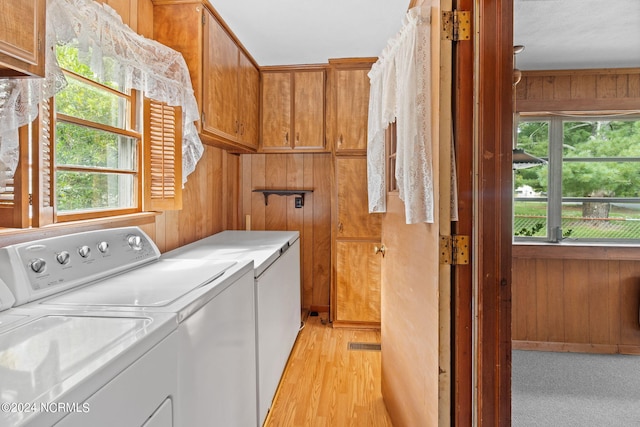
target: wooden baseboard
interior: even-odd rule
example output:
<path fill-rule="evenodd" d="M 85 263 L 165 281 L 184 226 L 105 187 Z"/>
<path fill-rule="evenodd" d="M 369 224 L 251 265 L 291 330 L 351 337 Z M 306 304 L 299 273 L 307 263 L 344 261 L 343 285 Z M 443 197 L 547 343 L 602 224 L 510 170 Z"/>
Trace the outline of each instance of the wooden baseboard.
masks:
<path fill-rule="evenodd" d="M 590 353 L 597 354 L 640 354 L 640 346 L 616 344 L 599 344 L 577 343 L 555 342 L 521 341 L 519 340 L 512 340 L 512 350 L 533 350 L 542 351 L 565 352 Z"/>
<path fill-rule="evenodd" d="M 380 330 L 382 325 L 378 322 L 368 322 L 346 321 L 342 321 L 334 320 L 331 325 L 335 328 L 363 329 L 376 330 Z"/>
<path fill-rule="evenodd" d="M 310 312 L 327 313 L 330 311 L 329 305 L 311 305 L 309 309 Z"/>

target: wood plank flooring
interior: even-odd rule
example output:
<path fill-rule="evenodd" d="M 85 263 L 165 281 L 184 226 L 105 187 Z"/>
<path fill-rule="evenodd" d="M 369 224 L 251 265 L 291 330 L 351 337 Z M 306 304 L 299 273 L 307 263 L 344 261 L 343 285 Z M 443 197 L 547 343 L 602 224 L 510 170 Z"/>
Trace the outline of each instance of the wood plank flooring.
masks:
<path fill-rule="evenodd" d="M 381 395 L 380 385 L 381 377 L 381 352 L 369 350 L 348 350 L 348 342 L 363 343 L 380 343 L 380 331 L 333 328 L 326 323 L 326 314 L 321 313 L 321 317 L 308 317 L 304 328 L 300 333 L 289 360 L 271 409 L 265 422 L 264 427 L 323 427 L 344 426 L 383 427 L 392 426 Z"/>

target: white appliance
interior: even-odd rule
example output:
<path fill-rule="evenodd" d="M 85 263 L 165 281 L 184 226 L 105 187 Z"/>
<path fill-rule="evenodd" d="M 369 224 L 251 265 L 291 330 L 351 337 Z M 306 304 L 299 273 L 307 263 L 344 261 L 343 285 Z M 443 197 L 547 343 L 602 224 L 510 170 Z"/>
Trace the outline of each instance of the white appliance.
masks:
<path fill-rule="evenodd" d="M 163 259 L 201 259 L 252 260 L 254 264 L 254 275 L 256 298 L 256 311 L 258 391 L 258 426 L 264 423 L 301 325 L 301 307 L 300 250 L 299 235 L 298 231 L 225 231 L 163 254 Z"/>
<path fill-rule="evenodd" d="M 135 226 L 88 232 L 42 240 L 11 248 L 4 254 L 0 248 L 0 266 L 5 258 L 13 265 L 24 265 L 23 271 L 13 271 L 6 280 L 16 297 L 16 304 L 30 303 L 22 306 L 33 311 L 83 311 L 99 315 L 108 312 L 123 316 L 171 314 L 177 323 L 173 348 L 177 353 L 177 391 L 175 401 L 174 426 L 230 425 L 239 426 L 255 426 L 257 417 L 255 405 L 247 405 L 247 401 L 255 401 L 256 377 L 253 266 L 251 262 L 204 260 L 160 260 L 158 249 L 148 236 Z M 164 422 L 171 417 L 166 406 L 158 409 L 148 422 Z M 25 277 L 30 285 L 23 289 L 11 284 Z M 121 390 L 132 401 L 139 399 L 139 394 Z M 129 425 L 119 421 L 110 425 Z"/>
<path fill-rule="evenodd" d="M 25 309 L 20 307 L 7 309 L 8 287 L 0 279 L 0 310 L 6 309 L 0 313 L 0 426 L 83 426 L 144 425 L 148 427 L 173 427 L 173 400 L 177 393 L 176 319 L 174 314 L 164 313 L 135 315 L 107 312 L 98 315 L 82 311 Z M 152 417 L 162 409 L 168 414 L 164 419 Z M 131 395 L 139 396 L 136 400 L 130 399 Z"/>

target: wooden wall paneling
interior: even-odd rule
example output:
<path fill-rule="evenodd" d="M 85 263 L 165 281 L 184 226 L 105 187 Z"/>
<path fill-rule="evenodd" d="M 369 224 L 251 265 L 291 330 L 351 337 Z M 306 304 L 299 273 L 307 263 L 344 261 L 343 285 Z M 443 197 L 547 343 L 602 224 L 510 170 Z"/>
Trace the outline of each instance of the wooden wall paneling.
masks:
<path fill-rule="evenodd" d="M 313 159 L 313 185 L 314 191 L 313 195 L 314 203 L 313 218 L 314 238 L 313 243 L 314 247 L 313 278 L 314 276 L 311 304 L 328 308 L 330 303 L 331 271 L 331 192 L 333 185 L 333 162 L 331 154 L 314 154 Z"/>
<path fill-rule="evenodd" d="M 208 234 L 213 234 L 222 231 L 227 228 L 227 205 L 231 203 L 234 199 L 234 191 L 233 186 L 229 179 L 229 169 L 228 162 L 230 158 L 226 151 L 218 148 L 208 147 L 212 149 L 214 156 L 211 165 L 214 170 L 210 172 L 209 185 L 209 189 L 204 191 L 203 197 L 212 203 L 211 210 L 211 216 L 207 219 L 209 223 L 208 228 Z"/>
<path fill-rule="evenodd" d="M 532 348 L 559 351 L 570 351 L 602 353 L 640 353 L 640 323 L 638 318 L 640 306 L 640 263 L 633 259 L 624 260 L 596 258 L 589 260 L 579 253 L 579 259 L 559 259 L 547 258 L 546 250 L 544 256 L 539 257 L 532 263 L 530 258 L 515 257 L 513 261 L 513 338 L 519 348 Z M 621 254 L 618 249 L 612 248 L 614 254 Z M 530 324 L 535 321 L 535 328 Z"/>
<path fill-rule="evenodd" d="M 621 261 L 619 273 L 620 275 L 620 299 L 621 303 L 620 314 L 620 332 L 622 344 L 640 346 L 640 333 L 639 316 L 638 312 L 640 305 L 640 263 L 632 261 Z"/>
<path fill-rule="evenodd" d="M 588 325 L 589 342 L 595 344 L 601 343 L 612 344 L 611 338 L 609 332 L 609 325 L 611 317 L 610 306 L 609 300 L 610 296 L 609 262 L 605 261 L 594 261 L 588 263 L 588 283 L 582 283 L 583 288 L 585 285 L 590 288 L 588 292 L 589 301 L 588 308 L 589 312 L 588 319 Z"/>
<path fill-rule="evenodd" d="M 242 206 L 241 213 L 243 220 L 246 215 L 251 215 L 252 230 L 297 230 L 301 233 L 302 285 L 302 303 L 305 308 L 313 307 L 317 311 L 328 311 L 330 280 L 330 192 L 332 164 L 330 154 L 289 153 L 287 154 L 256 154 L 240 156 L 241 194 Z M 254 193 L 252 189 L 272 188 L 287 189 L 297 188 L 314 189 L 313 193 L 306 195 L 303 208 L 295 209 L 293 196 L 270 196 L 266 208 L 263 193 Z"/>
<path fill-rule="evenodd" d="M 266 155 L 265 170 L 265 188 L 279 189 L 286 188 L 287 176 L 287 160 L 288 156 L 284 154 L 271 154 Z M 266 209 L 265 220 L 265 230 L 287 230 L 287 204 L 289 201 L 293 202 L 289 196 L 270 196 Z"/>
<path fill-rule="evenodd" d="M 514 307 L 527 307 L 526 294 L 525 290 L 526 282 L 526 275 L 516 273 L 519 271 L 524 271 L 526 267 L 526 260 L 520 259 L 514 259 L 512 267 L 514 272 L 512 282 L 512 298 Z M 522 340 L 526 339 L 526 314 L 514 310 L 512 318 L 512 338 L 515 340 Z"/>
<path fill-rule="evenodd" d="M 608 292 L 608 311 L 609 317 L 608 322 L 609 332 L 609 340 L 610 344 L 621 344 L 621 314 L 623 307 L 625 304 L 621 298 L 620 261 L 612 261 L 607 263 L 607 271 L 608 277 L 607 279 L 609 287 Z M 640 321 L 638 325 L 640 328 Z M 640 308 L 640 303 L 638 307 Z"/>
<path fill-rule="evenodd" d="M 537 290 L 535 286 L 536 276 L 536 260 L 523 260 L 528 270 L 533 272 L 533 274 L 527 274 L 524 279 L 524 289 L 522 290 L 524 294 L 524 299 L 531 308 L 528 312 L 525 321 L 525 335 L 526 339 L 535 339 L 538 333 L 537 324 L 537 313 L 539 313 L 540 308 L 538 304 L 538 299 Z"/>
<path fill-rule="evenodd" d="M 600 75 L 596 77 L 596 98 L 618 98 L 618 80 L 625 80 L 625 76 L 607 75 Z M 619 95 L 622 97 L 626 97 L 626 91 L 625 91 Z"/>
<path fill-rule="evenodd" d="M 240 156 L 236 154 L 230 154 L 224 151 L 225 159 L 224 163 L 228 169 L 225 174 L 226 180 L 226 199 L 223 204 L 223 208 L 227 207 L 224 220 L 225 229 L 235 230 L 242 229 L 243 222 L 240 216 L 243 196 L 240 191 Z"/>
<path fill-rule="evenodd" d="M 251 211 L 253 192 L 252 194 L 251 165 L 253 156 L 241 155 L 239 158 L 239 165 L 240 169 L 239 173 L 240 179 L 240 198 L 239 213 L 241 217 L 240 219 L 241 229 L 247 229 L 252 228 L 252 222 Z"/>
<path fill-rule="evenodd" d="M 628 76 L 628 97 L 631 98 L 640 98 L 640 74 L 634 74 Z"/>
<path fill-rule="evenodd" d="M 516 89 L 516 107 L 519 112 L 571 111 L 578 111 L 637 110 L 640 103 L 640 69 L 604 69 L 602 70 L 571 70 L 549 71 L 525 71 L 521 82 Z"/>
<path fill-rule="evenodd" d="M 546 263 L 535 260 L 533 267 L 535 280 L 541 285 L 536 287 L 533 283 L 536 305 L 536 315 L 533 320 L 535 323 L 535 338 L 539 339 L 544 336 L 547 339 L 549 328 L 550 328 L 547 315 L 549 308 L 549 300 L 548 296 L 549 292 L 549 282 L 539 278 L 547 273 Z M 550 285 L 555 286 L 559 285 L 556 281 Z"/>
<path fill-rule="evenodd" d="M 558 100 L 567 99 L 571 99 L 571 76 L 555 76 L 554 78 L 553 99 Z"/>
<path fill-rule="evenodd" d="M 165 251 L 169 251 L 176 248 L 180 247 L 180 233 L 179 228 L 180 211 L 173 210 L 171 211 L 167 211 L 164 213 L 165 219 L 164 227 L 165 243 Z M 183 193 L 183 210 L 186 202 Z"/>
<path fill-rule="evenodd" d="M 302 167 L 303 173 L 302 188 L 309 189 L 314 188 L 314 192 L 305 196 L 303 214 L 302 234 L 304 238 L 301 243 L 301 263 L 302 285 L 301 291 L 302 301 L 302 306 L 309 308 L 313 299 L 313 292 L 316 287 L 321 288 L 321 278 L 316 276 L 315 271 L 315 250 L 316 238 L 320 238 L 320 235 L 315 233 L 314 220 L 314 213 L 319 209 L 316 205 L 322 198 L 315 194 L 314 181 L 314 155 L 310 154 L 302 154 Z"/>
<path fill-rule="evenodd" d="M 565 332 L 567 341 L 578 343 L 589 343 L 589 337 L 588 318 L 589 314 L 589 289 L 585 284 L 589 282 L 588 261 L 576 261 L 574 262 L 565 262 L 563 274 L 564 288 L 563 300 L 566 326 Z"/>
<path fill-rule="evenodd" d="M 564 314 L 563 305 L 564 286 L 563 275 L 563 260 L 538 260 L 539 269 L 544 269 L 544 274 L 540 275 L 542 286 L 546 290 L 547 298 L 547 310 L 543 317 L 548 318 L 546 331 L 543 335 L 547 340 L 552 341 L 565 342 Z M 528 274 L 526 271 L 521 274 Z"/>
<path fill-rule="evenodd" d="M 571 94 L 573 99 L 593 99 L 597 98 L 596 83 L 596 76 L 592 75 L 577 75 L 571 78 Z"/>
<path fill-rule="evenodd" d="M 254 189 L 262 189 L 266 188 L 266 177 L 265 173 L 266 161 L 266 154 L 257 154 L 249 156 L 251 159 L 251 172 L 250 191 Z M 257 230 L 266 230 L 266 214 L 267 212 L 264 197 L 261 193 L 252 193 L 250 212 L 252 219 L 252 229 Z"/>

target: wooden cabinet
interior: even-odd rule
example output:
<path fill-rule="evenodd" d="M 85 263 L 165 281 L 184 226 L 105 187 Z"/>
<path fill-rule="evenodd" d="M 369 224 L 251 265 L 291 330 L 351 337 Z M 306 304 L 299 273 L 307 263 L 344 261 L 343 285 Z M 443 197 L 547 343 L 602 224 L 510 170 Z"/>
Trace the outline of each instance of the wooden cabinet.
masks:
<path fill-rule="evenodd" d="M 369 68 L 334 68 L 335 94 L 335 153 L 361 152 L 366 151 L 367 145 L 368 111 L 368 104 L 370 88 L 368 73 L 371 64 L 367 64 Z"/>
<path fill-rule="evenodd" d="M 274 151 L 325 151 L 325 90 L 326 72 L 324 68 L 314 68 L 294 71 L 273 70 L 263 71 L 262 78 L 262 90 L 261 151 L 265 152 Z"/>
<path fill-rule="evenodd" d="M 44 76 L 45 56 L 45 22 L 46 0 L 3 0 L 0 5 L 0 77 Z"/>
<path fill-rule="evenodd" d="M 336 269 L 341 273 L 336 276 L 336 302 L 334 322 L 366 322 L 374 324 L 380 324 L 381 300 L 380 286 L 381 280 L 381 256 L 375 253 L 375 247 L 380 243 L 376 241 L 352 241 L 338 240 L 336 244 Z"/>
<path fill-rule="evenodd" d="M 380 285 L 382 252 L 376 253 L 375 248 L 380 246 L 381 224 L 381 214 L 368 214 L 366 166 L 367 161 L 365 156 L 335 156 L 335 172 L 336 210 L 334 214 L 334 298 L 333 305 L 334 325 L 368 324 L 372 326 L 380 326 Z"/>
<path fill-rule="evenodd" d="M 381 268 L 383 252 L 376 249 L 381 247 L 382 214 L 369 214 L 368 205 L 366 144 L 367 140 L 369 88 L 368 72 L 375 59 L 371 58 L 357 59 L 330 60 L 327 123 L 328 140 L 333 141 L 334 185 L 334 205 L 332 219 L 332 318 L 334 326 L 380 327 L 380 298 Z"/>
<path fill-rule="evenodd" d="M 190 72 L 196 98 L 201 110 L 201 118 L 198 127 L 203 142 L 232 150 L 251 152 L 256 150 L 258 145 L 259 99 L 259 72 L 257 66 L 214 12 L 201 1 L 189 2 L 154 0 L 154 38 L 160 42 L 177 50 L 183 54 Z"/>

